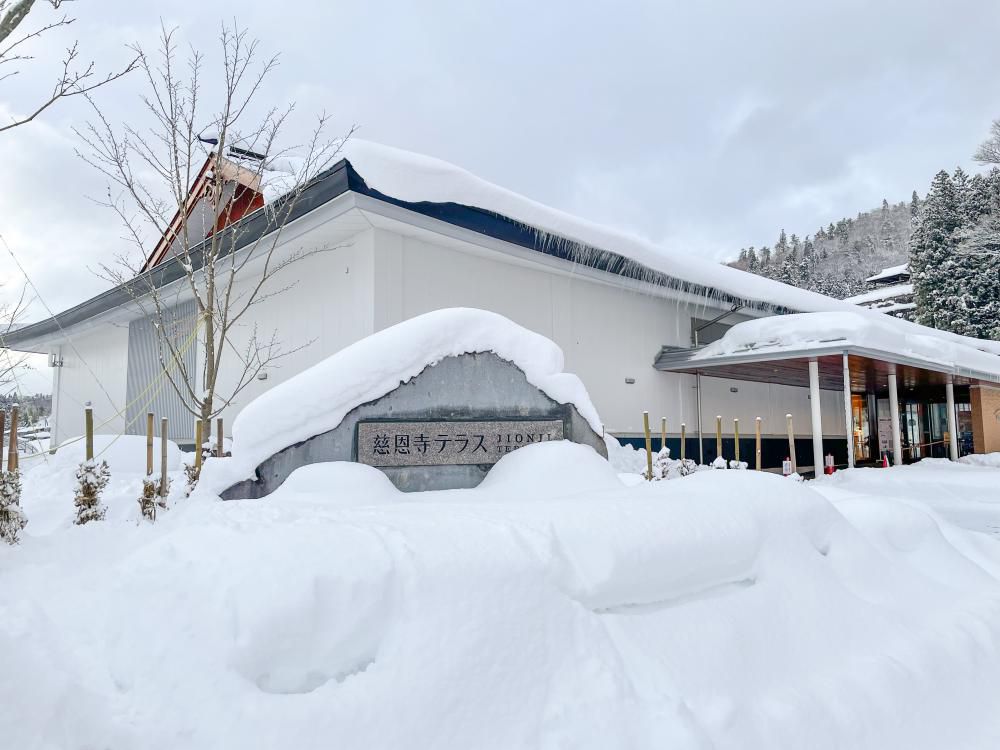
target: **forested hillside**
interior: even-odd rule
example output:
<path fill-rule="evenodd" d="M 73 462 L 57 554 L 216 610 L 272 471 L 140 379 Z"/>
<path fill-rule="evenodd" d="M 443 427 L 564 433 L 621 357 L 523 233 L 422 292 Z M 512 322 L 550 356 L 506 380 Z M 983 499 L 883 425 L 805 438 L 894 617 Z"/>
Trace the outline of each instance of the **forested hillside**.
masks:
<path fill-rule="evenodd" d="M 915 318 L 920 324 L 978 338 L 1000 339 L 1000 124 L 996 119 L 987 138 L 972 157 L 990 170 L 970 176 L 959 166 L 953 173 L 943 170 L 936 174 L 924 201 L 914 191 L 909 202 L 891 205 L 884 199 L 881 207 L 828 225 L 801 240 L 782 229 L 774 247 L 743 248 L 732 266 L 842 299 L 870 290 L 864 279 L 887 266 L 909 263 L 914 288 Z"/>
<path fill-rule="evenodd" d="M 730 265 L 761 275 L 839 298 L 861 293 L 869 288 L 864 280 L 885 267 L 907 262 L 910 236 L 921 204 L 915 191 L 909 203 L 890 204 L 884 199 L 881 208 L 860 213 L 854 218 L 844 218 L 800 239 L 796 234 L 789 235 L 782 229 L 774 246 L 741 248 L 738 260 Z"/>

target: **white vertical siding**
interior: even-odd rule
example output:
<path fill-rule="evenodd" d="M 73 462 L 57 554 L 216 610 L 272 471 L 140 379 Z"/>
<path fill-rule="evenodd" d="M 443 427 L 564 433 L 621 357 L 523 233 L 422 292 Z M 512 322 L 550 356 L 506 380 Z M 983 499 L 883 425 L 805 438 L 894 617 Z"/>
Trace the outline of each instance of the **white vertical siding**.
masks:
<path fill-rule="evenodd" d="M 272 279 L 268 290 L 280 290 L 294 283 L 293 287 L 261 301 L 233 331 L 225 353 L 217 387 L 219 397 L 228 397 L 235 389 L 243 368 L 241 361 L 255 326 L 258 338 L 267 339 L 275 333 L 283 351 L 291 353 L 281 358 L 267 372 L 267 380 L 253 380 L 223 413 L 226 432 L 230 434 L 232 422 L 243 406 L 268 389 L 371 333 L 374 327 L 372 230 L 365 230 L 335 249 L 312 255 L 290 265 Z M 249 270 L 244 281 L 236 290 L 237 294 L 257 279 Z M 197 370 L 201 378 L 201 359 Z"/>
<path fill-rule="evenodd" d="M 53 436 L 53 442 L 58 443 L 82 434 L 84 427 L 84 405 L 90 401 L 94 410 L 97 432 L 103 434 L 116 434 L 122 431 L 125 421 L 121 412 L 126 402 L 126 385 L 128 354 L 128 325 L 106 324 L 85 333 L 72 332 L 72 344 L 63 344 L 61 351 L 64 364 L 58 378 L 58 393 L 54 393 L 54 408 L 58 408 L 56 415 L 56 432 Z"/>
<path fill-rule="evenodd" d="M 160 419 L 168 418 L 169 438 L 183 441 L 190 440 L 191 430 L 188 426 L 194 419 L 184 402 L 191 402 L 187 395 L 182 399 L 163 370 L 161 362 L 172 363 L 173 357 L 169 347 L 164 347 L 161 358 L 161 340 L 156 330 L 154 316 L 133 320 L 129 325 L 125 431 L 129 434 L 140 435 L 146 432 L 145 414 L 150 411 L 156 415 L 156 434 L 159 435 Z M 197 309 L 195 301 L 191 300 L 164 311 L 164 316 L 173 349 L 179 354 L 188 375 L 195 375 L 195 362 L 196 342 L 191 341 L 196 321 Z M 181 369 L 171 364 L 172 381 L 182 388 Z"/>

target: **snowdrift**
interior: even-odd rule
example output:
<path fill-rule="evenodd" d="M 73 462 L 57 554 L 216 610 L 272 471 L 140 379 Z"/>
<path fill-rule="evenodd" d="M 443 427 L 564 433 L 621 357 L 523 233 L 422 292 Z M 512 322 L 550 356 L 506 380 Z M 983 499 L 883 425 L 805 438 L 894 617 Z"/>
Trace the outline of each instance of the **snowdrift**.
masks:
<path fill-rule="evenodd" d="M 173 507 L 155 526 L 109 522 L 27 537 L 20 549 L 0 548 L 1 735 L 9 747 L 220 748 L 536 748 L 878 748 L 994 748 L 1000 733 L 995 697 L 1000 694 L 1000 547 L 996 540 L 951 524 L 916 500 L 926 482 L 948 483 L 986 504 L 982 477 L 1000 478 L 996 470 L 958 465 L 870 475 L 893 485 L 896 496 L 863 503 L 869 474 L 845 472 L 842 480 L 802 484 L 754 472 L 704 472 L 676 481 L 625 487 L 592 449 L 562 442 L 525 447 L 501 460 L 489 480 L 476 489 L 404 495 L 367 467 L 334 464 L 305 467 L 265 501 L 221 502 L 192 498 Z"/>

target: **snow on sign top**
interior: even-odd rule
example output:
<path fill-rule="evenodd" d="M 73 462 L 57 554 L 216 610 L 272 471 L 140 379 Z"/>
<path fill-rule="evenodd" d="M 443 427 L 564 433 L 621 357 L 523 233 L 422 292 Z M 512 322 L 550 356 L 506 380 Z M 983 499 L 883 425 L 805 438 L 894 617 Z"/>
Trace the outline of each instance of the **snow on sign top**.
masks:
<path fill-rule="evenodd" d="M 973 369 L 1000 380 L 1000 357 L 970 344 L 985 342 L 953 335 L 949 338 L 937 331 L 911 324 L 907 330 L 897 324 L 903 321 L 859 309 L 853 312 L 812 313 L 775 316 L 742 322 L 729 329 L 722 338 L 710 344 L 693 356 L 694 360 L 710 360 L 714 357 L 753 352 L 779 352 L 854 346 L 925 361 L 930 369 L 950 371 L 956 368 Z"/>
<path fill-rule="evenodd" d="M 247 405 L 234 421 L 232 454 L 245 476 L 250 476 L 257 465 L 282 449 L 335 428 L 353 408 L 379 398 L 446 357 L 489 351 L 521 368 L 530 383 L 561 404 L 571 403 L 597 433 L 601 433 L 600 419 L 579 377 L 563 372 L 564 356 L 558 345 L 496 313 L 470 308 L 454 308 L 434 311 L 397 324 L 358 341 L 269 390 Z"/>

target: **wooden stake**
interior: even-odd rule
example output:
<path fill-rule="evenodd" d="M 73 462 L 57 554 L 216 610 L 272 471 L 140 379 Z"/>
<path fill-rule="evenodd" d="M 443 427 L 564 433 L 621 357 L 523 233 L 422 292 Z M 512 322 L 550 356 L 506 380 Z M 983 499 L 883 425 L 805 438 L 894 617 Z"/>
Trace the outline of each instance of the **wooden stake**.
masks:
<path fill-rule="evenodd" d="M 18 469 L 18 449 L 17 442 L 18 420 L 19 408 L 17 404 L 14 404 L 11 409 L 10 440 L 8 448 L 8 464 L 7 469 L 9 473 Z"/>
<path fill-rule="evenodd" d="M 6 412 L 0 410 L 0 474 L 3 470 L 3 464 L 2 460 L 5 435 L 5 424 Z"/>
<path fill-rule="evenodd" d="M 761 448 L 761 427 L 762 419 L 759 417 L 755 417 L 755 467 L 757 471 L 761 470 L 762 453 Z"/>
<path fill-rule="evenodd" d="M 203 432 L 204 422 L 200 419 L 195 420 L 195 451 L 194 464 L 196 471 L 200 470 L 202 462 L 202 444 L 204 439 Z"/>
<path fill-rule="evenodd" d="M 723 453 L 722 444 L 722 415 L 717 415 L 716 419 L 717 453 L 717 457 L 722 457 Z"/>
<path fill-rule="evenodd" d="M 217 433 L 217 457 L 223 457 L 225 452 L 224 449 L 224 427 L 223 418 L 219 417 L 216 421 Z"/>
<path fill-rule="evenodd" d="M 666 446 L 666 442 L 667 421 L 665 416 L 661 420 L 661 452 Z"/>
<path fill-rule="evenodd" d="M 146 414 L 146 473 L 147 477 L 152 475 L 154 470 L 154 424 L 155 416 L 152 412 Z"/>
<path fill-rule="evenodd" d="M 686 447 L 686 424 L 681 422 L 680 431 L 680 458 L 682 461 L 685 459 Z"/>
<path fill-rule="evenodd" d="M 739 419 L 734 417 L 734 432 L 735 454 L 735 460 L 738 466 L 740 459 L 739 432 Z"/>
<path fill-rule="evenodd" d="M 87 461 L 91 461 L 94 456 L 94 448 L 93 433 L 94 429 L 93 420 L 93 411 L 91 407 L 85 407 L 85 456 Z M 12 414 L 12 431 L 14 427 L 14 419 Z"/>
<path fill-rule="evenodd" d="M 169 425 L 168 418 L 161 418 L 161 454 L 160 458 L 161 462 L 160 493 L 160 498 L 166 498 L 168 487 L 168 445 Z"/>
<path fill-rule="evenodd" d="M 652 452 L 651 448 L 652 444 L 648 411 L 643 411 L 643 422 L 645 438 L 645 442 L 647 457 L 647 480 L 652 481 Z"/>
<path fill-rule="evenodd" d="M 786 415 L 787 430 L 789 449 L 789 459 L 791 463 L 792 472 L 797 473 L 797 468 L 795 452 L 795 444 L 793 422 L 793 418 L 791 412 Z"/>

